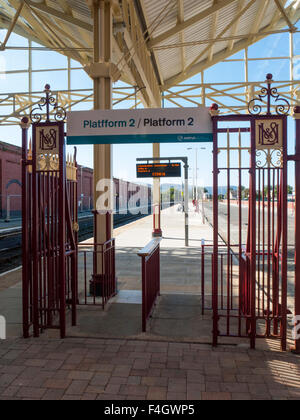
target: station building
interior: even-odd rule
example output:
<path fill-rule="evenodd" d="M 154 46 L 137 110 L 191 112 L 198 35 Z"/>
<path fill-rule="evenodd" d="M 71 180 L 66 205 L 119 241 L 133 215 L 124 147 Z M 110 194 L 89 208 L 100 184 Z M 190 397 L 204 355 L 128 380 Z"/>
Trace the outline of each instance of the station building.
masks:
<path fill-rule="evenodd" d="M 0 142 L 0 218 L 4 219 L 16 217 L 21 217 L 21 168 L 22 148 L 5 142 Z M 90 212 L 93 208 L 93 200 L 94 188 L 93 169 L 78 165 L 77 175 L 78 179 L 77 183 L 78 187 L 78 212 Z M 151 187 L 147 185 L 143 185 L 131 183 L 131 187 L 129 189 L 129 182 L 114 178 L 115 204 L 116 210 L 119 210 L 123 203 L 128 203 L 131 197 L 136 191 L 140 191 L 146 201 L 151 202 Z M 125 193 L 128 197 L 119 197 Z"/>
<path fill-rule="evenodd" d="M 21 216 L 21 168 L 22 148 L 2 141 L 0 143 L 0 218 L 6 218 L 8 209 L 9 207 L 10 217 L 16 217 Z M 91 210 L 93 205 L 93 169 L 82 166 L 78 166 L 78 204 L 79 210 L 86 211 Z"/>

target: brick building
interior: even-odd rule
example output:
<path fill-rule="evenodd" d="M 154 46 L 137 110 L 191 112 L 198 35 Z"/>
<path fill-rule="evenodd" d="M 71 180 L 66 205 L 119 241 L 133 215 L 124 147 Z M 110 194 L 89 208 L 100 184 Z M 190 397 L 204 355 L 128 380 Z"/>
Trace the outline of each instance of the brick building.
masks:
<path fill-rule="evenodd" d="M 10 207 L 10 211 L 13 216 L 20 212 L 21 204 L 21 148 L 19 147 L 2 142 L 0 142 L 0 217 L 3 218 L 7 216 L 7 208 Z"/>
<path fill-rule="evenodd" d="M 86 210 L 91 210 L 93 207 L 93 169 L 81 166 L 78 166 L 78 196 L 79 210 L 85 211 Z"/>
<path fill-rule="evenodd" d="M 21 162 L 22 152 L 21 148 L 4 142 L 0 142 L 0 218 L 7 218 L 8 209 L 11 217 L 16 217 L 21 215 Z M 92 209 L 93 203 L 93 169 L 78 166 L 78 201 L 80 210 L 87 210 Z"/>
<path fill-rule="evenodd" d="M 21 216 L 21 162 L 22 152 L 21 148 L 4 142 L 0 142 L 0 219 L 12 218 Z M 149 205 L 146 203 L 151 203 L 151 187 L 144 185 L 130 184 L 127 182 L 114 179 L 115 191 L 115 207 L 117 211 L 122 210 L 127 207 L 128 201 L 130 206 L 135 207 L 135 203 L 130 204 L 130 199 L 138 190 L 142 198 L 137 205 Z M 88 211 L 93 209 L 93 170 L 90 168 L 78 166 L 78 205 L 79 211 Z"/>

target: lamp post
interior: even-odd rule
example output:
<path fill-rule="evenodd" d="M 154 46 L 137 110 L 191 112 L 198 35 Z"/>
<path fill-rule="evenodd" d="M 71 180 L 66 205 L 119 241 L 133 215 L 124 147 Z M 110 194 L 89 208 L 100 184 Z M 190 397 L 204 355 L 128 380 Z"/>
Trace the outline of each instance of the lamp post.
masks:
<path fill-rule="evenodd" d="M 198 181 L 198 150 L 206 150 L 205 146 L 200 148 L 196 147 L 196 148 L 191 147 L 186 150 L 194 150 L 195 152 L 195 186 L 192 188 L 195 188 L 194 199 L 195 199 L 196 207 L 196 212 L 200 213 L 199 212 L 199 200 Z M 203 225 L 205 221 L 204 218 L 204 209 L 203 196 L 203 192 L 202 195 L 202 211 Z"/>

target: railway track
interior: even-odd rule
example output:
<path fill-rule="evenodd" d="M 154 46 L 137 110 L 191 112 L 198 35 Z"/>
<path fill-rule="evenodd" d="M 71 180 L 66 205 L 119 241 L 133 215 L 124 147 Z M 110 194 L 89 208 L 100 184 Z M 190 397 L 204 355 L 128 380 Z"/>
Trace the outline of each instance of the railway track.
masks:
<path fill-rule="evenodd" d="M 21 229 L 12 229 L 11 231 L 3 233 L 0 232 L 0 274 L 13 269 L 21 265 L 22 255 L 22 234 Z M 79 240 L 80 242 L 90 238 L 93 233 L 93 216 L 90 216 L 79 219 Z M 114 228 L 122 226 L 147 216 L 139 214 L 137 215 L 124 215 L 114 214 Z"/>

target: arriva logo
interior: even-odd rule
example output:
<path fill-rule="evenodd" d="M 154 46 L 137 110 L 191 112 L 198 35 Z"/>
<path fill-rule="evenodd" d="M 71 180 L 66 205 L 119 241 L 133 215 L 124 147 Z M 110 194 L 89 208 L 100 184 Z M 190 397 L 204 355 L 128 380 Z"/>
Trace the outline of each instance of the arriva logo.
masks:
<path fill-rule="evenodd" d="M 6 319 L 2 316 L 0 316 L 0 340 L 6 340 Z"/>

